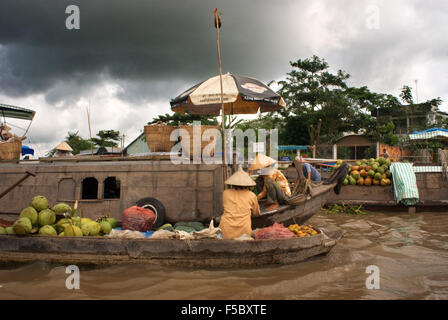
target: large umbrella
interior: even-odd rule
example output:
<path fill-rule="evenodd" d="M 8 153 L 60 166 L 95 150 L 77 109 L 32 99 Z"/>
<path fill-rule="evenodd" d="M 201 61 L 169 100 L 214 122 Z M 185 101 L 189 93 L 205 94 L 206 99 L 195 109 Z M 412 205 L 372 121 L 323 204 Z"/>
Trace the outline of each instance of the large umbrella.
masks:
<path fill-rule="evenodd" d="M 260 81 L 253 78 L 251 78 L 228 73 L 222 76 L 223 90 L 224 114 L 228 115 L 241 114 L 256 114 L 258 111 L 263 112 L 268 112 L 280 110 L 286 106 L 285 102 L 282 97 Z M 222 108 L 221 101 L 220 76 L 215 76 L 192 87 L 182 93 L 171 101 L 171 107 L 174 112 L 182 113 L 215 115 L 219 115 Z"/>

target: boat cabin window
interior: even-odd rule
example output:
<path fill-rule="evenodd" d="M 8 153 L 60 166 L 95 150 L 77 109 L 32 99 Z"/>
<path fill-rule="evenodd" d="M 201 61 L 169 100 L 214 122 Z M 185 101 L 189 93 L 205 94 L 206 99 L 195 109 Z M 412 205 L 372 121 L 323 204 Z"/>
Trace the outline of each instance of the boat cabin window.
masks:
<path fill-rule="evenodd" d="M 85 178 L 82 182 L 82 199 L 97 199 L 98 195 L 98 182 L 95 178 L 91 177 L 87 178 Z"/>
<path fill-rule="evenodd" d="M 103 193 L 103 198 L 106 199 L 119 199 L 120 197 L 120 180 L 119 180 L 115 177 L 109 177 L 104 180 L 104 185 L 103 183 L 104 188 Z"/>

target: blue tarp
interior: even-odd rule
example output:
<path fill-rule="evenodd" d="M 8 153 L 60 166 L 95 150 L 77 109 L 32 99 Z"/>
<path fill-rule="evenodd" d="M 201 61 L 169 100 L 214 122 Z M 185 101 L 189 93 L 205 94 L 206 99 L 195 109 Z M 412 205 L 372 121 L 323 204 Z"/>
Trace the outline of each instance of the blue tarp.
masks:
<path fill-rule="evenodd" d="M 436 131 L 448 132 L 448 129 L 440 128 L 431 128 L 433 129 L 429 129 L 422 131 L 416 131 L 411 134 L 414 134 L 428 133 Z"/>
<path fill-rule="evenodd" d="M 33 155 L 34 155 L 34 149 L 31 148 L 27 146 L 22 146 L 21 155 L 23 156 L 28 154 Z"/>

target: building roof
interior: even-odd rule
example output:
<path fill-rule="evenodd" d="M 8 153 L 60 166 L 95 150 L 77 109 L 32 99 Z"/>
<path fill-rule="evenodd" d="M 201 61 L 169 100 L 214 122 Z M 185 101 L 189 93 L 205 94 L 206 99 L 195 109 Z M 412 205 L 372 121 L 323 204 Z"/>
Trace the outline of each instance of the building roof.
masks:
<path fill-rule="evenodd" d="M 139 139 L 146 134 L 144 133 L 146 132 L 143 132 L 138 136 L 123 149 L 123 153 L 126 153 L 128 148 L 133 144 Z"/>
<path fill-rule="evenodd" d="M 19 119 L 30 120 L 34 119 L 35 111 L 19 107 L 3 104 L 0 103 L 0 115 L 3 117 L 15 118 Z"/>

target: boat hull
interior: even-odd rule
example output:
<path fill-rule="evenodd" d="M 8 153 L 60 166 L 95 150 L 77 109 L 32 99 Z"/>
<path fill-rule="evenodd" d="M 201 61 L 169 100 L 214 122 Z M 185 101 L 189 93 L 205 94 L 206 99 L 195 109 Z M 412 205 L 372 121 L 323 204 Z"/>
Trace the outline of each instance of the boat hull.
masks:
<path fill-rule="evenodd" d="M 238 268 L 262 266 L 277 264 L 293 264 L 306 260 L 311 257 L 328 253 L 343 236 L 343 231 L 339 229 L 329 231 L 320 229 L 318 234 L 312 237 L 272 240 L 249 240 L 245 241 L 208 239 L 197 240 L 121 239 L 114 239 L 102 237 L 69 237 L 0 235 L 0 262 L 5 263 L 20 263 L 38 261 L 44 261 L 50 263 L 84 265 L 139 264 L 150 264 L 190 268 L 195 267 L 227 267 Z"/>
<path fill-rule="evenodd" d="M 265 213 L 258 217 L 254 217 L 252 220 L 252 228 L 262 228 L 268 226 L 270 226 L 275 223 L 280 223 L 286 226 L 290 224 L 303 224 L 314 215 L 319 212 L 326 203 L 330 195 L 333 191 L 335 184 L 330 185 L 323 185 L 316 188 L 311 191 L 311 195 L 302 203 L 296 206 L 283 206 L 274 211 Z"/>

